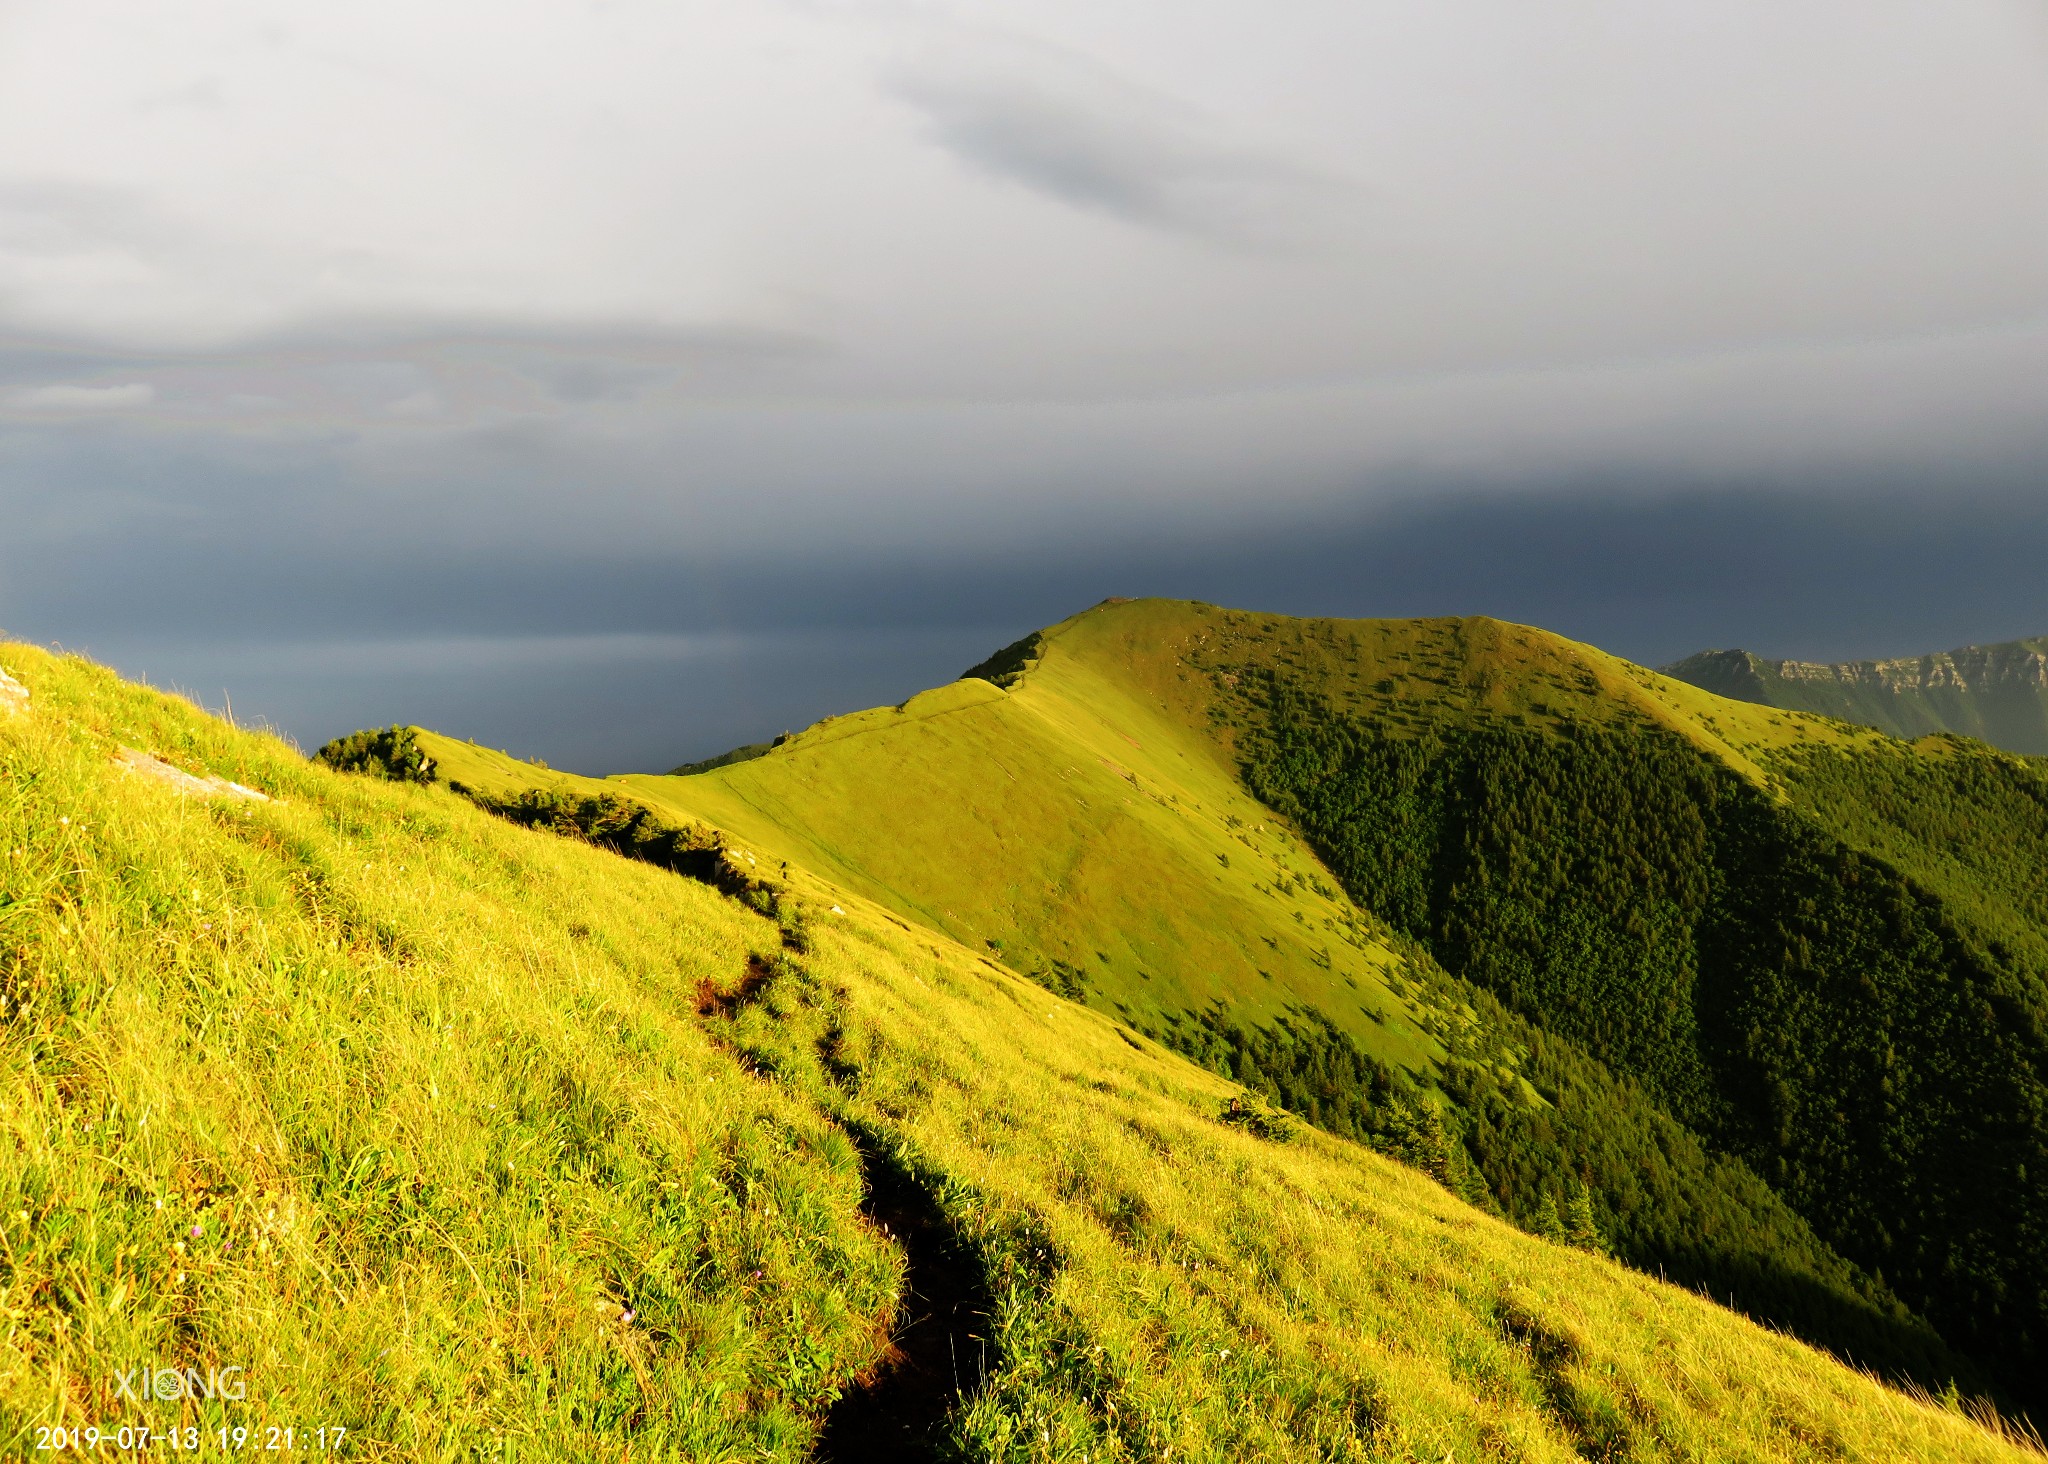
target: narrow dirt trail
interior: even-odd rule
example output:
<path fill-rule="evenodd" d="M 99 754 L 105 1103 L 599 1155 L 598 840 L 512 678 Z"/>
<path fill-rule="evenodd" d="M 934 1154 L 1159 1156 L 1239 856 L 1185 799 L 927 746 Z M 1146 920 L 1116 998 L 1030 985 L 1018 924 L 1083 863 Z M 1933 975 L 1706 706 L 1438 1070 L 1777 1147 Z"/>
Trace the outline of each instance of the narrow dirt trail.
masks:
<path fill-rule="evenodd" d="M 840 1126 L 858 1153 L 862 1184 L 861 1212 L 903 1250 L 906 1260 L 903 1299 L 891 1330 L 891 1349 L 877 1367 L 852 1383 L 826 1416 L 812 1458 L 815 1464 L 912 1464 L 951 1457 L 949 1421 L 957 1409 L 979 1392 L 997 1359 L 990 1336 L 994 1299 L 984 1260 L 948 1220 L 929 1187 L 895 1157 L 879 1136 L 861 1123 L 842 1120 Z M 696 993 L 697 1008 L 715 1042 L 726 1043 L 726 1024 L 766 995 L 781 974 L 780 962 L 750 956 L 735 986 L 705 980 Z M 841 1030 L 834 1021 L 818 1044 L 817 1056 L 829 1080 L 844 1086 L 855 1074 L 840 1055 Z M 785 932 L 785 948 L 795 947 Z"/>
<path fill-rule="evenodd" d="M 994 1359 L 988 1338 L 993 1299 L 983 1262 L 949 1224 L 930 1192 L 867 1134 L 850 1125 L 847 1130 L 860 1152 L 864 1189 L 863 1211 L 904 1249 L 908 1261 L 904 1308 L 893 1334 L 894 1354 L 865 1385 L 850 1389 L 828 1414 L 814 1457 L 821 1464 L 874 1464 L 941 1459 L 950 1414 L 978 1392 Z"/>

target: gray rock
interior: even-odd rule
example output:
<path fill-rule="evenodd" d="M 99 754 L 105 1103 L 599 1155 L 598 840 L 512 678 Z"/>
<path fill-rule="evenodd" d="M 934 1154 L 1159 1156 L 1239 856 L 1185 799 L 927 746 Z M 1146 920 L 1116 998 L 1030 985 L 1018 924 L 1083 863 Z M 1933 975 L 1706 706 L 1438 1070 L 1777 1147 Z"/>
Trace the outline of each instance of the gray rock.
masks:
<path fill-rule="evenodd" d="M 199 778 L 151 755 L 135 749 L 123 747 L 115 754 L 115 762 L 129 771 L 165 784 L 179 792 L 207 797 L 220 797 L 269 802 L 268 796 L 258 791 L 213 775 Z"/>

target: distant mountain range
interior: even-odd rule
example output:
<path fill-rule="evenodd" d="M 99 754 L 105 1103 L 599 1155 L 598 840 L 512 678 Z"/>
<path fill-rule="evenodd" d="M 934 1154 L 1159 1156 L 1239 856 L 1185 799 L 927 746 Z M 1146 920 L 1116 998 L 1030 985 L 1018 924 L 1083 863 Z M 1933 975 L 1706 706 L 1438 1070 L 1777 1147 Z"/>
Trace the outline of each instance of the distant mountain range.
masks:
<path fill-rule="evenodd" d="M 1768 659 L 1740 649 L 1701 652 L 1662 669 L 1664 673 L 1725 697 L 1861 723 L 1907 739 L 1944 732 L 1970 736 L 2021 754 L 2048 755 L 2048 635 L 1913 657 L 1833 663 Z"/>

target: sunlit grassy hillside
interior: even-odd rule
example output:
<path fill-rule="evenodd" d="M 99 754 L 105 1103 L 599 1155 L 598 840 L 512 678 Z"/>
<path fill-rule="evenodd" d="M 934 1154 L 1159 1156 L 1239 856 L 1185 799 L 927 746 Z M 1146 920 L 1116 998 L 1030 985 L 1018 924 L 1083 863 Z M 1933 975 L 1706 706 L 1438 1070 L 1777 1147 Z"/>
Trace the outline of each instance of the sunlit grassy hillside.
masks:
<path fill-rule="evenodd" d="M 1068 993 L 1143 1026 L 1220 1003 L 1253 1024 L 1305 1005 L 1323 1013 L 1370 1055 L 1421 1072 L 1442 1055 L 1428 1001 L 1397 978 L 1399 957 L 1340 891 L 1296 830 L 1245 790 L 1229 698 L 1209 668 L 1228 660 L 1281 667 L 1315 682 L 1346 708 L 1438 722 L 1450 714 L 1545 722 L 1628 719 L 1675 730 L 1759 780 L 1753 747 L 1833 730 L 1724 701 L 1547 632 L 1488 620 L 1312 622 L 1171 601 L 1110 602 L 1040 633 L 1007 689 L 970 677 L 893 706 L 828 719 L 752 758 L 686 776 L 629 775 L 603 780 L 679 818 L 709 821 L 771 857 L 814 869 L 974 948 L 988 947 Z M 598 793 L 600 782 L 557 773 L 427 733 L 441 776 L 493 794 L 539 785 Z"/>
<path fill-rule="evenodd" d="M 1935 1382 L 1959 1372 L 1918 1312 L 2023 1396 L 2047 1340 L 2041 1296 L 2048 1127 L 2040 1115 L 2048 938 L 2048 806 L 2025 768 L 1963 744 L 1904 745 L 1867 728 L 1722 698 L 1539 629 L 1486 620 L 1308 621 L 1172 601 L 1108 602 L 1008 649 L 973 676 L 895 707 L 830 720 L 751 759 L 685 777 L 616 779 L 614 786 L 836 879 L 1090 1001 L 1344 1132 L 1426 1163 L 1430 1145 L 1376 1063 L 1425 1077 L 1455 1117 L 1454 1182 L 1534 1230 L 1582 1184 L 1623 1256 L 1737 1296 L 1746 1308 L 1864 1360 Z M 444 760 L 510 784 L 535 772 L 450 746 Z"/>
<path fill-rule="evenodd" d="M 449 796 L 327 774 L 272 738 L 246 734 L 87 665 L 8 645 L 0 662 L 33 692 L 31 712 L 0 717 L 0 1060 L 2 1064 L 0 1438 L 26 1454 L 39 1425 L 187 1424 L 345 1429 L 357 1457 L 465 1457 L 514 1438 L 545 1457 L 583 1457 L 630 1436 L 678 1457 L 800 1453 L 831 1391 L 872 1358 L 897 1277 L 886 1242 L 860 1223 L 853 1151 L 813 1105 L 745 1077 L 707 1038 L 694 1014 L 700 984 L 734 982 L 750 957 L 779 950 L 776 927 L 697 884 L 504 826 Z M 244 1368 L 245 1405 L 132 1406 L 114 1379 L 141 1367 Z M 270 801 L 195 798 L 116 765 L 124 746 L 262 790 Z"/>
<path fill-rule="evenodd" d="M 1009 691 L 967 678 L 891 707 L 826 720 L 756 758 L 687 777 L 628 776 L 604 781 L 678 817 L 720 826 L 766 857 L 814 870 L 921 923 L 1045 978 L 1049 985 L 1144 1027 L 1221 1002 L 1247 1021 L 1265 1022 L 1303 1004 L 1323 1013 L 1377 1059 L 1422 1072 L 1441 1054 L 1419 993 L 1388 983 L 1398 958 L 1342 895 L 1295 833 L 1247 794 L 1207 728 L 1095 656 L 1067 654 L 1058 630 L 1032 673 Z M 426 737 L 443 777 L 493 793 L 537 784 L 602 792 L 598 782 L 553 774 L 444 738 Z"/>
<path fill-rule="evenodd" d="M 1622 1053 L 1588 1051 L 1597 1031 L 1543 1031 L 1541 1007 L 1503 1008 L 1496 992 L 1445 976 L 1410 910 L 1353 902 L 1309 843 L 1300 817 L 1277 818 L 1256 768 L 1271 687 L 1310 688 L 1325 718 L 1370 719 L 1374 736 L 1418 745 L 1451 729 L 1501 724 L 1544 738 L 1587 727 L 1670 738 L 1756 786 L 1775 786 L 1758 759 L 1774 747 L 1841 740 L 1839 728 L 1728 702 L 1542 631 L 1490 621 L 1304 621 L 1173 601 L 1108 602 L 1008 649 L 969 677 L 896 706 L 828 720 L 756 756 L 688 776 L 579 779 L 421 732 L 434 775 L 496 800 L 549 792 L 580 799 L 632 796 L 674 820 L 717 825 L 763 869 L 811 869 L 1137 1027 L 1339 1133 L 1433 1169 L 1463 1194 L 1540 1233 L 1582 1192 L 1617 1252 L 1642 1268 L 1734 1297 L 1751 1314 L 1931 1387 L 1971 1373 L 1878 1277 L 1847 1262 L 1751 1166 L 1704 1143 Z M 1342 816 L 1362 830 L 1403 801 L 1370 800 Z M 1545 944 L 1540 912 L 1514 940 Z"/>
<path fill-rule="evenodd" d="M 992 1276 L 995 1307 L 950 1433 L 970 1456 L 1007 1459 L 2004 1459 L 2018 1450 L 1955 1412 L 1907 1398 L 1688 1293 L 1480 1216 L 1413 1171 L 1307 1129 L 1265 1139 L 1223 1120 L 1231 1087 L 948 940 L 799 870 L 760 899 L 777 920 L 684 877 L 491 819 L 446 791 L 339 775 L 96 668 L 9 644 L 0 664 L 32 690 L 32 711 L 0 715 L 0 979 L 4 979 L 0 1427 L 17 1455 L 47 1426 L 348 1429 L 344 1452 L 365 1458 L 802 1458 L 832 1397 L 875 1368 L 902 1283 L 896 1243 L 860 1215 L 862 1145 L 889 1153 L 923 1184 Z M 113 1380 L 138 1368 L 244 1368 L 244 1400 L 129 1403 Z M 263 792 L 268 802 L 182 791 L 116 763 L 123 747 Z"/>

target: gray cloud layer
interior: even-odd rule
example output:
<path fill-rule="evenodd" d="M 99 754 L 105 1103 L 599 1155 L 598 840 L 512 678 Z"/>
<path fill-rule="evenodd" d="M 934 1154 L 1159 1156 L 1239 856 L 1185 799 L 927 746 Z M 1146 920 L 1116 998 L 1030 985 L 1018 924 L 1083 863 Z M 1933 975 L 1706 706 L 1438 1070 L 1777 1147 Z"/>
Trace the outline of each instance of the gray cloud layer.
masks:
<path fill-rule="evenodd" d="M 683 522 L 647 533 L 634 503 L 554 484 L 546 533 L 533 502 L 514 500 L 513 532 L 494 519 L 498 481 L 485 470 L 465 493 L 431 500 L 410 480 L 368 485 L 346 457 L 278 492 L 297 450 L 168 462 L 156 438 L 110 431 L 85 462 L 67 435 L 42 462 L 17 450 L 3 476 L 30 489 L 4 511 L 23 531 L 0 545 L 0 624 L 14 634 L 64 642 L 279 724 L 309 745 L 365 722 L 415 719 L 590 771 L 663 766 L 943 680 L 999 644 L 1111 594 L 1167 594 L 1309 614 L 1490 614 L 1539 623 L 1653 663 L 1713 644 L 1820 657 L 1909 652 L 2048 629 L 2046 453 L 1944 474 L 1806 471 L 1772 478 L 1684 477 L 1667 469 L 1653 491 L 1625 472 L 1482 484 L 1471 472 L 1414 474 L 1373 491 L 1262 505 L 1243 496 L 1185 513 L 1133 493 L 1037 515 L 1010 499 L 994 514 L 972 501 L 856 537 L 852 513 L 876 511 L 866 491 L 821 533 L 773 532 L 787 499 L 738 520 L 708 518 L 699 544 Z"/>
<path fill-rule="evenodd" d="M 423 719 L 582 767 L 657 766 L 948 676 L 998 642 L 1110 593 L 1166 593 L 1326 614 L 1490 612 L 1547 623 L 1650 660 L 1729 641 L 1779 653 L 1861 655 L 2048 630 L 2037 574 L 2048 488 L 2048 25 L 2022 0 L 1925 4 L 1738 0 L 1695 12 L 1603 0 L 1560 12 L 1499 0 L 1251 5 L 699 0 L 573 8 L 223 0 L 136 12 L 111 0 L 30 0 L 0 23 L 0 623 L 265 711 L 309 742 L 372 719 Z"/>
<path fill-rule="evenodd" d="M 2048 629 L 2048 596 L 2037 570 L 2048 554 L 2048 510 L 2034 485 L 1977 484 L 1966 492 L 1869 494 L 1828 485 L 1803 495 L 1712 486 L 1650 498 L 1611 489 L 1516 495 L 1421 495 L 1394 509 L 1249 526 L 1235 537 L 1163 544 L 1136 532 L 1101 541 L 993 545 L 977 556 L 689 563 L 638 559 L 500 562 L 426 556 L 370 575 L 319 562 L 244 563 L 234 554 L 155 567 L 81 559 L 76 594 L 49 589 L 0 611 L 11 631 L 61 636 L 130 670 L 281 725 L 309 746 L 359 724 L 413 719 L 589 772 L 662 767 L 852 708 L 892 701 L 951 676 L 996 646 L 1111 593 L 1180 595 L 1313 614 L 1487 613 L 1542 624 L 1653 663 L 1714 644 L 1817 657 L 1904 653 Z M 219 592 L 185 599 L 186 621 L 166 626 L 152 617 L 171 581 L 198 567 L 214 571 Z"/>
<path fill-rule="evenodd" d="M 965 165 L 1073 207 L 1231 247 L 1267 246 L 1309 233 L 1313 206 L 1330 202 L 1340 186 L 1280 157 L 1232 141 L 1199 113 L 1121 81 L 1116 75 L 1050 48 L 1013 47 L 990 56 L 984 46 L 979 56 L 939 53 L 900 68 L 889 89 L 923 115 L 930 138 Z"/>

